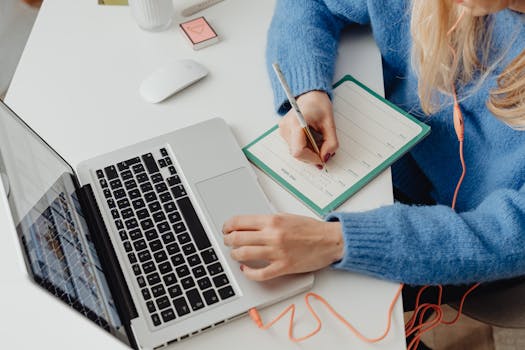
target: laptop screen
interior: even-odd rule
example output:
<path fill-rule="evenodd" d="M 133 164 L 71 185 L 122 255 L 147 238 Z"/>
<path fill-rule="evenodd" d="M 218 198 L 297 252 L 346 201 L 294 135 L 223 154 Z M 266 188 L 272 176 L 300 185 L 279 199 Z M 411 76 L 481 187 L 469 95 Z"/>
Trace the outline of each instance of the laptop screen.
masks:
<path fill-rule="evenodd" d="M 0 172 L 8 197 L 9 205 L 16 228 L 29 274 L 37 283 L 105 329 L 116 335 L 122 335 L 122 324 L 117 312 L 81 209 L 76 194 L 76 183 L 72 168 L 21 120 L 0 101 Z"/>

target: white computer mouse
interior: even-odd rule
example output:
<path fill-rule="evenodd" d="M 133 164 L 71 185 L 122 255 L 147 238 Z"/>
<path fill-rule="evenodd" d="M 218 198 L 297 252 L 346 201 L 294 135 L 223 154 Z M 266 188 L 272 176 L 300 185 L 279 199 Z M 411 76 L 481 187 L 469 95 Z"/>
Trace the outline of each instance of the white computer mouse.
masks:
<path fill-rule="evenodd" d="M 159 68 L 150 74 L 142 83 L 140 87 L 140 94 L 145 100 L 151 103 L 158 103 L 205 77 L 208 73 L 208 70 L 200 64 L 190 59 L 182 59 L 173 61 Z"/>

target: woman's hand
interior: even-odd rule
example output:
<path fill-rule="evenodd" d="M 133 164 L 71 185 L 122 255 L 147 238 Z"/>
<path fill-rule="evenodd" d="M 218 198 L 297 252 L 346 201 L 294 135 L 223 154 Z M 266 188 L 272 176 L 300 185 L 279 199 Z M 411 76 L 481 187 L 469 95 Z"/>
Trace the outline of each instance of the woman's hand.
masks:
<path fill-rule="evenodd" d="M 338 143 L 333 115 L 333 109 L 332 104 L 327 94 L 322 91 L 310 91 L 298 97 L 297 102 L 301 110 L 308 125 L 323 136 L 323 140 L 320 149 L 321 157 L 324 162 L 328 161 L 338 148 Z M 308 142 L 305 134 L 300 126 L 294 111 L 290 110 L 281 120 L 279 124 L 279 128 L 280 134 L 289 145 L 290 153 L 296 158 L 305 162 L 317 165 L 322 166 L 320 157 L 308 146 Z"/>
<path fill-rule="evenodd" d="M 342 230 L 339 222 L 325 222 L 301 216 L 284 214 L 271 215 L 236 216 L 230 219 L 223 225 L 224 241 L 225 245 L 232 247 L 231 255 L 234 260 L 241 262 L 241 269 L 249 279 L 260 281 L 271 279 L 283 275 L 313 271 L 321 269 L 342 258 L 343 254 L 343 245 Z M 243 262 L 262 261 L 270 263 L 266 266 L 261 268 L 254 268 L 244 265 Z"/>
<path fill-rule="evenodd" d="M 40 8 L 41 4 L 42 4 L 42 0 L 21 0 L 30 6 L 32 7 L 39 8 Z"/>

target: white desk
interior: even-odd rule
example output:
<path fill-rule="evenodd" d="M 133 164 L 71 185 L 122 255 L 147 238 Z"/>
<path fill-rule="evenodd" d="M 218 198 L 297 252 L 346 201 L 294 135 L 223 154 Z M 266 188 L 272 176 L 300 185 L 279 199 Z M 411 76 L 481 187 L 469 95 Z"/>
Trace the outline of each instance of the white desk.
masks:
<path fill-rule="evenodd" d="M 95 0 L 49 0 L 44 3 L 6 99 L 7 103 L 74 166 L 83 160 L 101 153 L 218 115 L 228 121 L 242 146 L 277 122 L 272 105 L 272 95 L 264 64 L 266 33 L 272 14 L 274 1 L 228 0 L 203 12 L 222 37 L 223 42 L 194 53 L 175 28 L 161 33 L 143 32 L 135 25 L 126 7 L 97 6 Z M 111 337 L 31 283 L 23 272 L 23 265 L 14 231 L 7 217 L 6 203 L 3 198 L 0 202 L 0 274 L 3 278 L 0 299 L 0 315 L 1 343 L 23 348 L 84 349 L 111 349 L 126 348 Z M 177 344 L 177 348 L 252 349 L 316 348 L 405 349 L 402 306 L 399 300 L 394 311 L 392 329 L 386 340 L 374 345 L 364 344 L 330 316 L 321 306 L 317 307 L 324 323 L 320 334 L 300 344 L 291 344 L 287 338 L 287 321 L 280 322 L 269 332 L 259 331 L 248 318 L 244 318 L 212 331 Z M 352 274 L 326 270 L 317 274 L 314 291 L 325 297 L 359 329 L 373 338 L 382 333 L 386 323 L 387 309 L 397 289 L 398 285 Z M 147 74 L 166 61 L 179 58 L 193 58 L 209 68 L 211 75 L 201 82 L 162 104 L 152 105 L 142 101 L 138 93 L 139 84 Z M 380 56 L 369 36 L 353 35 L 344 39 L 337 77 L 348 71 L 378 92 L 383 93 Z M 392 202 L 390 172 L 386 171 L 343 206 L 342 210 L 363 210 Z M 312 215 L 305 207 L 259 172 L 262 185 L 277 209 L 299 214 Z M 272 317 L 292 301 L 299 305 L 296 334 L 304 334 L 316 325 L 308 315 L 301 295 L 262 311 L 263 318 Z"/>

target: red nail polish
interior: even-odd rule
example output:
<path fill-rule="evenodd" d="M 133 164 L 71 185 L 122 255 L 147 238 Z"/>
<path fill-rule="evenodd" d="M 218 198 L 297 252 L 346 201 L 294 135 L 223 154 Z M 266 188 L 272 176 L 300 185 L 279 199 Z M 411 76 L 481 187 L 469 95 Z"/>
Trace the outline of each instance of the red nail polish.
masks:
<path fill-rule="evenodd" d="M 331 155 L 332 154 L 326 154 L 324 158 L 324 162 L 326 162 L 330 159 Z"/>
<path fill-rule="evenodd" d="M 320 170 L 324 169 L 323 168 L 323 166 L 319 164 L 317 164 L 316 167 Z"/>
<path fill-rule="evenodd" d="M 331 157 L 333 157 L 337 154 L 335 152 L 331 154 Z"/>
<path fill-rule="evenodd" d="M 244 265 L 241 264 L 240 266 L 240 270 L 243 271 L 244 271 Z"/>

